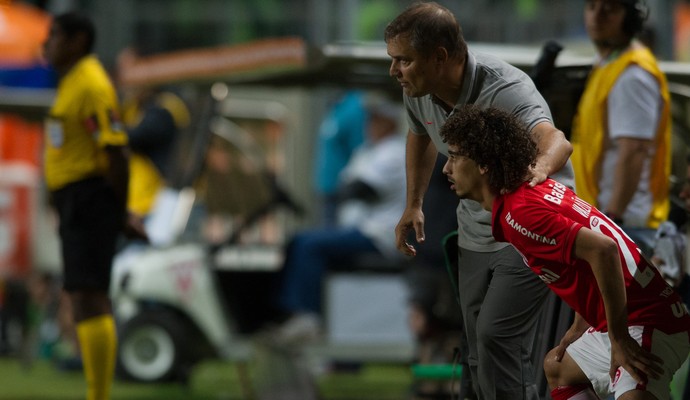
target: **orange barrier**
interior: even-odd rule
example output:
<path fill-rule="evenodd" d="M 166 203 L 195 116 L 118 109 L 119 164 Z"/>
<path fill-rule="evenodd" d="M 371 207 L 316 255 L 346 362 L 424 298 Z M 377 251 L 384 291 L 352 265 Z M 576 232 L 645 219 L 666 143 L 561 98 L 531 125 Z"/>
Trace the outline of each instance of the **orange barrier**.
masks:
<path fill-rule="evenodd" d="M 266 39 L 238 45 L 177 51 L 144 57 L 139 57 L 125 51 L 119 58 L 118 63 L 119 83 L 124 86 L 155 85 L 180 81 L 218 79 L 232 75 L 253 74 L 305 67 L 307 60 L 307 49 L 304 40 L 294 37 Z"/>
<path fill-rule="evenodd" d="M 0 2 L 0 18 L 3 22 L 0 26 L 0 65 L 20 67 L 32 65 L 41 58 L 43 42 L 47 36 L 50 25 L 51 18 L 49 14 L 33 6 L 19 2 Z"/>
<path fill-rule="evenodd" d="M 40 169 L 42 130 L 41 124 L 28 123 L 17 117 L 4 115 L 0 115 L 0 279 L 26 278 L 31 270 L 32 262 L 32 223 L 36 210 L 36 198 L 40 182 Z"/>

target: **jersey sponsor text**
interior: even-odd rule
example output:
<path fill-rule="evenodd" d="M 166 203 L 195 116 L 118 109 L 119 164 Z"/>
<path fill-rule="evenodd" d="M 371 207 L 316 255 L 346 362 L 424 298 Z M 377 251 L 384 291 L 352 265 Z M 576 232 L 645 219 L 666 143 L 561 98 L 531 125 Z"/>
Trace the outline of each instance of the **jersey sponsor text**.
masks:
<path fill-rule="evenodd" d="M 543 236 L 535 233 L 529 230 L 521 225 L 513 219 L 511 214 L 512 213 L 508 212 L 505 217 L 506 222 L 515 230 L 524 236 L 536 241 L 546 244 L 555 246 L 557 243 L 555 239 Z"/>

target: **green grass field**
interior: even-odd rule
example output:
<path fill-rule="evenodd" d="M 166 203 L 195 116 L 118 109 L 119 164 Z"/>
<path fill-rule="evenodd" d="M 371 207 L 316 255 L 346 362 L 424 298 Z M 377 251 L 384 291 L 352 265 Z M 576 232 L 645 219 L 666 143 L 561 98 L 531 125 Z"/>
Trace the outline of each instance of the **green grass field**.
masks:
<path fill-rule="evenodd" d="M 208 361 L 200 364 L 192 371 L 189 383 L 185 386 L 176 383 L 158 384 L 141 384 L 119 381 L 115 382 L 112 393 L 112 400 L 152 400 L 156 399 L 177 400 L 231 400 L 247 398 L 243 393 L 236 364 L 218 361 Z M 15 358 L 0 358 L 0 400 L 80 400 L 84 398 L 85 384 L 81 372 L 66 372 L 56 369 L 48 361 L 38 361 L 28 368 L 21 365 Z M 366 365 L 355 372 L 327 373 L 318 378 L 317 384 L 323 400 L 401 400 L 406 399 L 411 380 L 410 370 L 405 365 Z M 249 368 L 250 377 L 253 371 Z"/>
<path fill-rule="evenodd" d="M 229 362 L 217 361 L 205 361 L 194 368 L 187 386 L 176 383 L 154 384 L 145 384 L 115 381 L 111 400 L 252 400 L 252 396 L 247 396 L 242 389 L 238 365 Z M 29 368 L 22 366 L 15 358 L 0 358 L 0 400 L 83 400 L 85 384 L 81 372 L 66 372 L 56 369 L 48 361 L 38 361 Z M 409 389 L 412 382 L 411 372 L 406 365 L 393 365 L 371 364 L 352 372 L 327 373 L 320 376 L 316 383 L 322 400 L 406 400 L 410 398 Z M 683 366 L 672 385 L 672 400 L 680 400 L 687 366 Z M 248 367 L 251 384 L 251 393 L 257 394 L 256 380 L 251 367 Z"/>

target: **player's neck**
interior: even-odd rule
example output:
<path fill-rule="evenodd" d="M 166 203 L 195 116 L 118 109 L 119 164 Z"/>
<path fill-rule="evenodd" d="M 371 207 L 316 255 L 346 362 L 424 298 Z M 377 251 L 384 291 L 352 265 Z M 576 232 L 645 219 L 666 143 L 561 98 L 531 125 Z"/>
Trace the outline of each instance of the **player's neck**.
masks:
<path fill-rule="evenodd" d="M 479 202 L 485 210 L 490 211 L 492 210 L 493 204 L 496 197 L 488 188 L 488 186 L 483 188 L 482 198 Z"/>
<path fill-rule="evenodd" d="M 59 79 L 64 78 L 74 67 L 82 59 L 87 56 L 85 55 L 81 56 L 72 58 L 63 64 L 59 66 L 53 66 Z"/>

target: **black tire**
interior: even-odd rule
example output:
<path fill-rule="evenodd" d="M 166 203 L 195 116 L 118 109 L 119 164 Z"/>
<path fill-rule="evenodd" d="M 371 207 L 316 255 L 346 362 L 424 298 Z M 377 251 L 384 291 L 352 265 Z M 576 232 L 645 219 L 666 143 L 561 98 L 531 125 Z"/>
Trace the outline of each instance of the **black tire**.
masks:
<path fill-rule="evenodd" d="M 146 311 L 132 318 L 121 327 L 118 341 L 117 368 L 118 376 L 125 379 L 143 382 L 161 382 L 181 379 L 188 371 L 192 357 L 185 345 L 185 341 L 190 339 L 190 330 L 183 319 L 171 312 L 159 310 L 160 311 Z"/>

